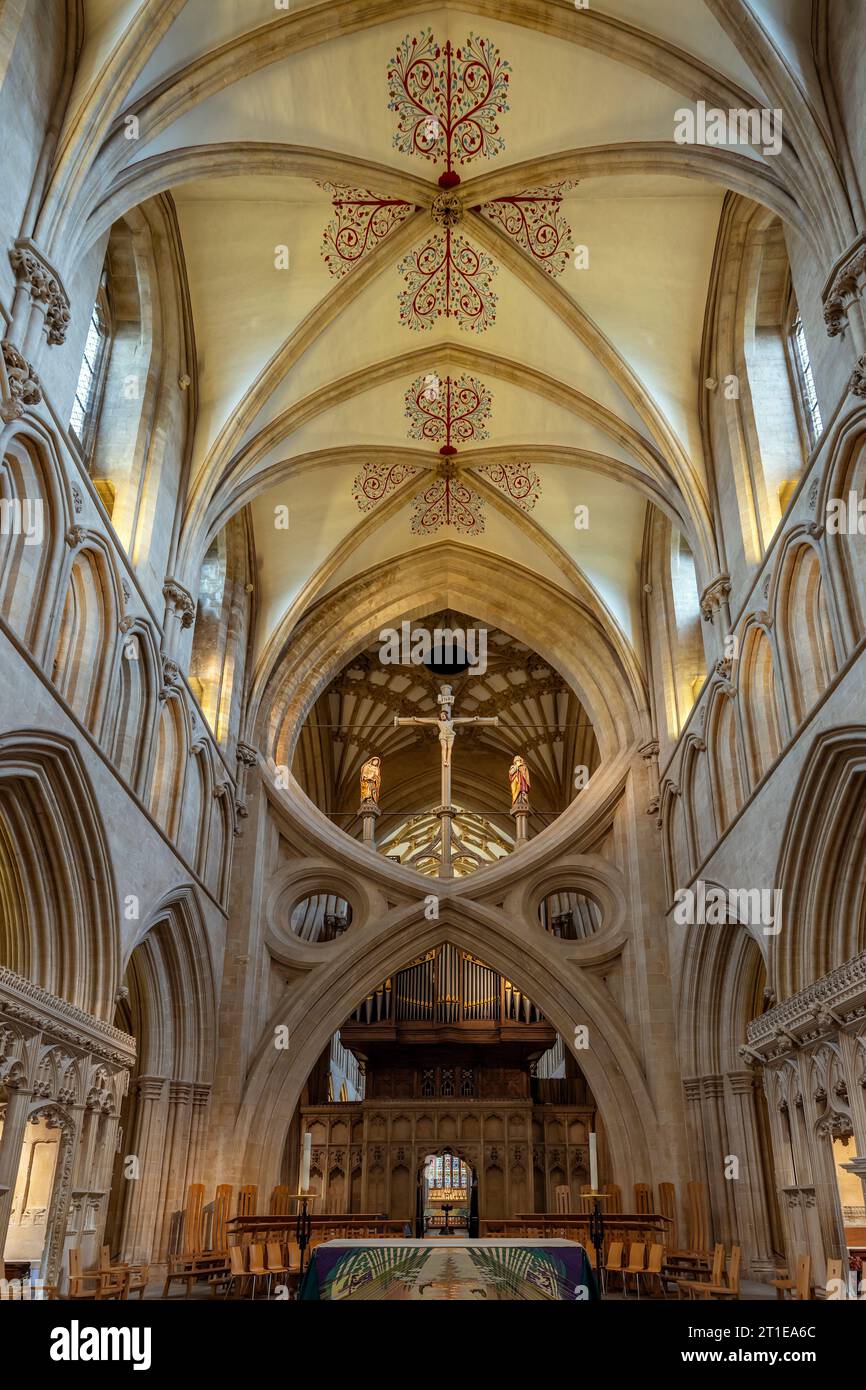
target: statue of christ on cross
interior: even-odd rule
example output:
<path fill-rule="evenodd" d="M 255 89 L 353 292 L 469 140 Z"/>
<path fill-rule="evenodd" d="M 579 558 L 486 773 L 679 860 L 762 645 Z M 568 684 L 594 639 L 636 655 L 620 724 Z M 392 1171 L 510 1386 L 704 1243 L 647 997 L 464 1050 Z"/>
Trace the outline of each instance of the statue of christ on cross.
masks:
<path fill-rule="evenodd" d="M 484 718 L 475 716 L 457 718 L 453 716 L 454 697 L 450 685 L 443 685 L 437 699 L 440 709 L 437 717 L 394 717 L 394 726 L 421 725 L 437 727 L 441 751 L 441 804 L 436 811 L 441 823 L 441 853 L 438 877 L 453 878 L 452 853 L 452 818 L 458 808 L 451 805 L 451 772 L 453 747 L 457 732 L 456 726 L 467 724 L 499 726 L 498 716 Z"/>

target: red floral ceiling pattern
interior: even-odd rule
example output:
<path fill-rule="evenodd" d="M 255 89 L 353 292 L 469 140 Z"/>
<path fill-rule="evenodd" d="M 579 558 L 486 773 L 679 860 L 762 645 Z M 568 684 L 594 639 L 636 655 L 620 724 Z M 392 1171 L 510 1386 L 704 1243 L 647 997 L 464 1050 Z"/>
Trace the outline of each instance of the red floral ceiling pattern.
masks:
<path fill-rule="evenodd" d="M 412 532 L 427 535 L 446 525 L 463 534 L 480 534 L 484 529 L 484 502 L 455 461 L 458 445 L 489 438 L 488 426 L 493 402 L 489 388 L 470 374 L 442 380 L 433 372 L 417 378 L 404 394 L 405 416 L 409 422 L 408 437 L 437 445 L 440 458 L 434 478 L 413 498 Z M 531 511 L 540 496 L 542 483 L 532 467 L 515 463 L 499 463 L 480 466 L 477 473 L 506 494 L 523 511 Z M 353 495 L 361 510 L 369 512 L 384 496 L 418 472 L 409 464 L 370 463 L 354 478 Z"/>
<path fill-rule="evenodd" d="M 389 109 L 397 114 L 398 129 L 394 139 L 395 147 L 406 155 L 418 155 L 438 163 L 444 158 L 446 167 L 438 182 L 447 188 L 460 180 L 453 167 L 456 161 L 463 166 L 480 155 L 491 157 L 505 148 L 499 129 L 498 117 L 508 110 L 509 63 L 503 61 L 497 47 L 489 40 L 471 34 L 464 45 L 454 49 L 449 41 L 441 48 L 428 29 L 416 38 L 405 37 L 388 64 Z"/>
<path fill-rule="evenodd" d="M 414 205 L 404 200 L 381 198 L 367 189 L 321 182 L 320 187 L 332 194 L 334 216 L 325 228 L 322 244 L 322 254 L 332 275 L 339 279 L 382 241 L 415 210 Z"/>
<path fill-rule="evenodd" d="M 398 118 L 394 145 L 403 155 L 420 157 L 445 167 L 437 179 L 441 189 L 430 210 L 435 225 L 420 247 L 407 254 L 397 266 L 406 284 L 398 299 L 400 322 L 414 331 L 428 330 L 439 320 L 450 317 L 465 331 L 482 333 L 495 321 L 497 300 L 491 284 L 498 268 L 491 256 L 475 247 L 465 232 L 456 230 L 466 211 L 454 190 L 461 181 L 457 169 L 480 157 L 491 158 L 505 150 L 499 119 L 508 111 L 510 67 L 491 40 L 472 34 L 456 49 L 449 40 L 442 47 L 428 28 L 416 37 L 405 36 L 388 65 L 389 108 Z M 560 275 L 568 262 L 571 230 L 561 211 L 562 196 L 573 184 L 566 182 L 504 197 L 474 208 L 550 275 Z M 367 189 L 322 184 L 332 195 L 334 215 L 324 232 L 322 251 L 332 276 L 341 277 L 382 242 L 417 208 L 408 201 L 383 197 Z"/>

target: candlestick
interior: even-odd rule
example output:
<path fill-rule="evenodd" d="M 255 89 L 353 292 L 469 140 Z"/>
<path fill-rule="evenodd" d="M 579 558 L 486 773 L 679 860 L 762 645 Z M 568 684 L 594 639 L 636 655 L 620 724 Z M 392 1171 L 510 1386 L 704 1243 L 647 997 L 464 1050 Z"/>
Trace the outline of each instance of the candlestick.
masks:
<path fill-rule="evenodd" d="M 595 1132 L 590 1132 L 589 1137 L 590 1179 L 591 1191 L 598 1192 L 598 1173 L 597 1150 L 597 1136 Z"/>
<path fill-rule="evenodd" d="M 310 1185 L 311 1153 L 312 1137 L 309 1132 L 304 1135 L 304 1143 L 301 1173 L 300 1190 L 308 1193 Z"/>

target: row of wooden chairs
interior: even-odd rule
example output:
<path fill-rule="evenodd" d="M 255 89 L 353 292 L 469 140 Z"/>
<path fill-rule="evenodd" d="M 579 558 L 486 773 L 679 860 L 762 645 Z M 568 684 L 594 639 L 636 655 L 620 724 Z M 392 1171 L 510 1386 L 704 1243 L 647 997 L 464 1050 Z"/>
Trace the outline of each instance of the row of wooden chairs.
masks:
<path fill-rule="evenodd" d="M 663 1279 L 664 1247 L 656 1243 L 650 1245 L 648 1260 L 646 1243 L 632 1242 L 629 1247 L 628 1264 L 623 1264 L 624 1242 L 612 1241 L 608 1249 L 608 1256 L 602 1267 L 602 1279 L 605 1289 L 612 1279 L 618 1277 L 622 1280 L 623 1294 L 628 1297 L 628 1280 L 633 1278 L 636 1294 L 640 1298 L 640 1285 L 642 1279 L 648 1293 L 655 1289 L 666 1297 L 666 1290 Z M 595 1249 L 590 1242 L 587 1248 L 594 1269 L 597 1255 Z"/>
<path fill-rule="evenodd" d="M 69 1249 L 69 1285 L 66 1297 L 70 1299 L 99 1301 L 113 1299 L 124 1300 L 136 1291 L 142 1300 L 149 1280 L 149 1266 L 145 1264 L 112 1263 L 109 1246 L 105 1245 L 101 1249 L 100 1265 L 93 1269 L 82 1271 L 80 1250 L 74 1247 Z"/>
<path fill-rule="evenodd" d="M 233 1245 L 229 1247 L 229 1268 L 225 1280 L 224 1297 L 228 1295 L 238 1283 L 242 1293 L 245 1282 L 250 1284 L 250 1298 L 255 1298 L 259 1280 L 267 1279 L 267 1295 L 270 1296 L 272 1280 L 276 1278 L 291 1286 L 297 1286 L 301 1271 L 301 1252 L 296 1242 L 290 1239 L 285 1246 L 280 1242 L 251 1243 L 247 1246 Z"/>

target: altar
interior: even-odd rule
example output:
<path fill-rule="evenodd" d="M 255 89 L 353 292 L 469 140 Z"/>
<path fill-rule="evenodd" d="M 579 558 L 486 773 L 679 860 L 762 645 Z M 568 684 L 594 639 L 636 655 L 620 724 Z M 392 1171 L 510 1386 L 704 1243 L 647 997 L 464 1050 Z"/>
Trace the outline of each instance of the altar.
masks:
<path fill-rule="evenodd" d="M 587 1301 L 599 1298 L 596 1282 L 584 1246 L 569 1240 L 470 1239 L 440 1236 L 432 1239 L 405 1239 L 397 1241 L 334 1240 L 315 1246 L 299 1292 L 299 1300 L 448 1301 Z"/>

